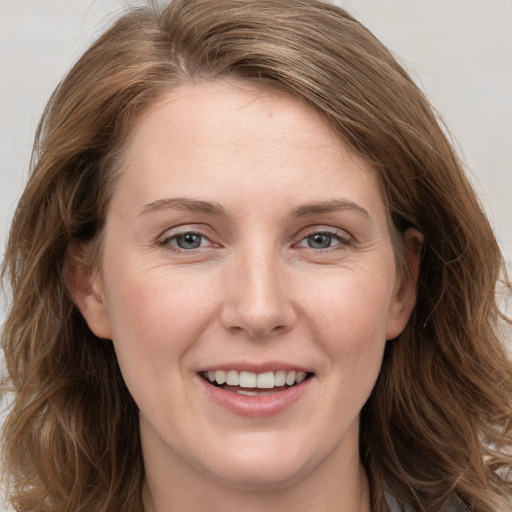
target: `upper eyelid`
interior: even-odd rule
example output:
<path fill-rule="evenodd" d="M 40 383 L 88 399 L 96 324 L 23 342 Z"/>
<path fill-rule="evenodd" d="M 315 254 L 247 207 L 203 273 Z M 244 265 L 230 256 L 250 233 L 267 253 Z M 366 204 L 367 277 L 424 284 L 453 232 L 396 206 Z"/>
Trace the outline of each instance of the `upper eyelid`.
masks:
<path fill-rule="evenodd" d="M 184 232 L 179 232 L 171 234 L 165 237 L 163 237 L 163 240 L 170 240 L 175 239 L 188 234 L 191 234 L 200 236 L 210 241 L 211 243 L 210 237 L 209 237 L 203 233 L 198 231 L 182 231 Z"/>
<path fill-rule="evenodd" d="M 315 226 L 311 226 L 301 229 L 296 237 L 300 240 L 309 236 L 316 233 L 325 233 L 333 235 L 343 239 L 350 240 L 354 238 L 347 230 L 330 226 Z"/>
<path fill-rule="evenodd" d="M 294 244 L 316 233 L 327 233 L 347 242 L 354 240 L 354 236 L 344 229 L 332 226 L 322 225 L 312 225 L 300 229 L 297 234 L 293 237 L 295 240 Z M 160 242 L 166 242 L 188 233 L 191 233 L 199 235 L 205 238 L 212 243 L 216 243 L 213 236 L 207 232 L 209 230 L 199 227 L 187 226 L 186 225 L 167 229 L 160 235 L 156 238 Z"/>
<path fill-rule="evenodd" d="M 211 238 L 204 228 L 198 227 L 194 227 L 185 225 L 183 226 L 179 226 L 168 228 L 160 234 L 157 238 L 160 240 L 174 238 L 178 236 L 190 233 L 201 235 L 210 240 Z"/>
<path fill-rule="evenodd" d="M 157 239 L 156 244 L 159 246 L 164 247 L 174 252 L 193 253 L 197 251 L 202 250 L 208 249 L 217 245 L 210 237 L 200 230 L 187 229 L 169 233 L 167 229 L 167 231 L 159 237 Z M 183 236 L 190 233 L 198 235 L 202 237 L 208 241 L 208 246 L 204 247 L 200 247 L 193 249 L 184 249 L 177 246 L 177 244 L 174 244 L 178 237 Z"/>
<path fill-rule="evenodd" d="M 211 248 L 219 245 L 208 236 L 202 232 L 198 230 L 185 229 L 177 232 L 171 233 L 166 236 L 164 235 L 158 238 L 157 245 L 177 255 L 187 255 L 191 256 L 200 252 L 211 249 Z M 188 249 L 179 247 L 177 243 L 173 243 L 181 236 L 187 235 L 185 234 L 193 234 L 198 235 L 207 240 L 209 242 L 206 246 Z"/>
<path fill-rule="evenodd" d="M 317 253 L 329 253 L 332 251 L 337 251 L 346 249 L 357 244 L 357 240 L 351 233 L 344 229 L 332 226 L 320 225 L 314 225 L 300 231 L 294 244 L 294 246 L 298 249 L 313 251 Z M 337 239 L 338 243 L 327 248 L 316 248 L 300 246 L 299 245 L 310 236 L 315 235 L 316 234 L 327 234 L 332 236 Z"/>

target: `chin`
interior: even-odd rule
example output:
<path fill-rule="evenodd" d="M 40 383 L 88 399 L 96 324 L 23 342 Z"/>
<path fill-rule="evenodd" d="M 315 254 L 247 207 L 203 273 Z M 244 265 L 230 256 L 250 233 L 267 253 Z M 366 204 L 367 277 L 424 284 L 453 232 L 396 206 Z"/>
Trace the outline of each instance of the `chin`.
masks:
<path fill-rule="evenodd" d="M 250 456 L 242 454 L 232 458 L 225 458 L 220 466 L 216 465 L 214 471 L 209 471 L 213 478 L 219 480 L 233 488 L 250 491 L 263 491 L 282 490 L 293 486 L 311 471 L 312 462 L 300 457 L 287 455 L 283 457 L 286 451 L 282 449 L 277 451 L 271 456 L 263 457 L 261 452 Z"/>
<path fill-rule="evenodd" d="M 236 473 L 220 475 L 216 475 L 219 480 L 235 489 L 247 491 L 281 491 L 292 487 L 303 478 L 304 471 L 295 471 L 263 471 L 259 472 L 255 471 L 249 471 L 242 473 Z"/>

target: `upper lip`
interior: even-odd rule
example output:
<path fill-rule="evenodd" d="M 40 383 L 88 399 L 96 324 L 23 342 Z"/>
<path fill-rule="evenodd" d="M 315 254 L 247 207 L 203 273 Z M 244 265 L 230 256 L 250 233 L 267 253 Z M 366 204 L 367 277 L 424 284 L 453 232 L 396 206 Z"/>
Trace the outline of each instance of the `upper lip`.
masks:
<path fill-rule="evenodd" d="M 292 363 L 275 361 L 255 362 L 243 361 L 235 361 L 231 362 L 225 362 L 217 364 L 212 364 L 201 368 L 198 373 L 218 370 L 229 371 L 236 371 L 240 372 L 244 371 L 258 374 L 268 372 L 274 372 L 282 370 L 289 372 L 291 371 L 311 373 L 311 370 L 299 365 L 298 365 Z"/>

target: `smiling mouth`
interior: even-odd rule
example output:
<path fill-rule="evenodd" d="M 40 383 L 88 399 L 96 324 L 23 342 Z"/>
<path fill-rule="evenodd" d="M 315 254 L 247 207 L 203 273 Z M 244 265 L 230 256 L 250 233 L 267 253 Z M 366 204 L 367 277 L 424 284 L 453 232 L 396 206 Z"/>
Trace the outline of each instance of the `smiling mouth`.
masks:
<path fill-rule="evenodd" d="M 244 371 L 240 372 L 233 370 L 226 371 L 222 370 L 200 372 L 202 376 L 210 384 L 228 391 L 247 396 L 258 396 L 276 393 L 290 388 L 300 384 L 313 375 L 312 373 L 281 370 L 273 372 L 256 373 Z"/>

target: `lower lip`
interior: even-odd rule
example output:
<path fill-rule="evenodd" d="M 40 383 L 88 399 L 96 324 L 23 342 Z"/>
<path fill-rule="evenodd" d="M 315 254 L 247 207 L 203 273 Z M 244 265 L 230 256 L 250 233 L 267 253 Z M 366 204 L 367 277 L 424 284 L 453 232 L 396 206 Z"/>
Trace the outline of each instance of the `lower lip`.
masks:
<path fill-rule="evenodd" d="M 208 383 L 204 378 L 197 376 L 200 382 L 208 396 L 213 402 L 232 413 L 241 416 L 256 418 L 274 416 L 292 407 L 295 403 L 299 401 L 311 384 L 312 379 L 311 377 L 300 383 L 284 390 L 269 394 L 254 396 L 241 395 L 232 391 L 227 391 L 219 387 L 214 386 Z"/>

